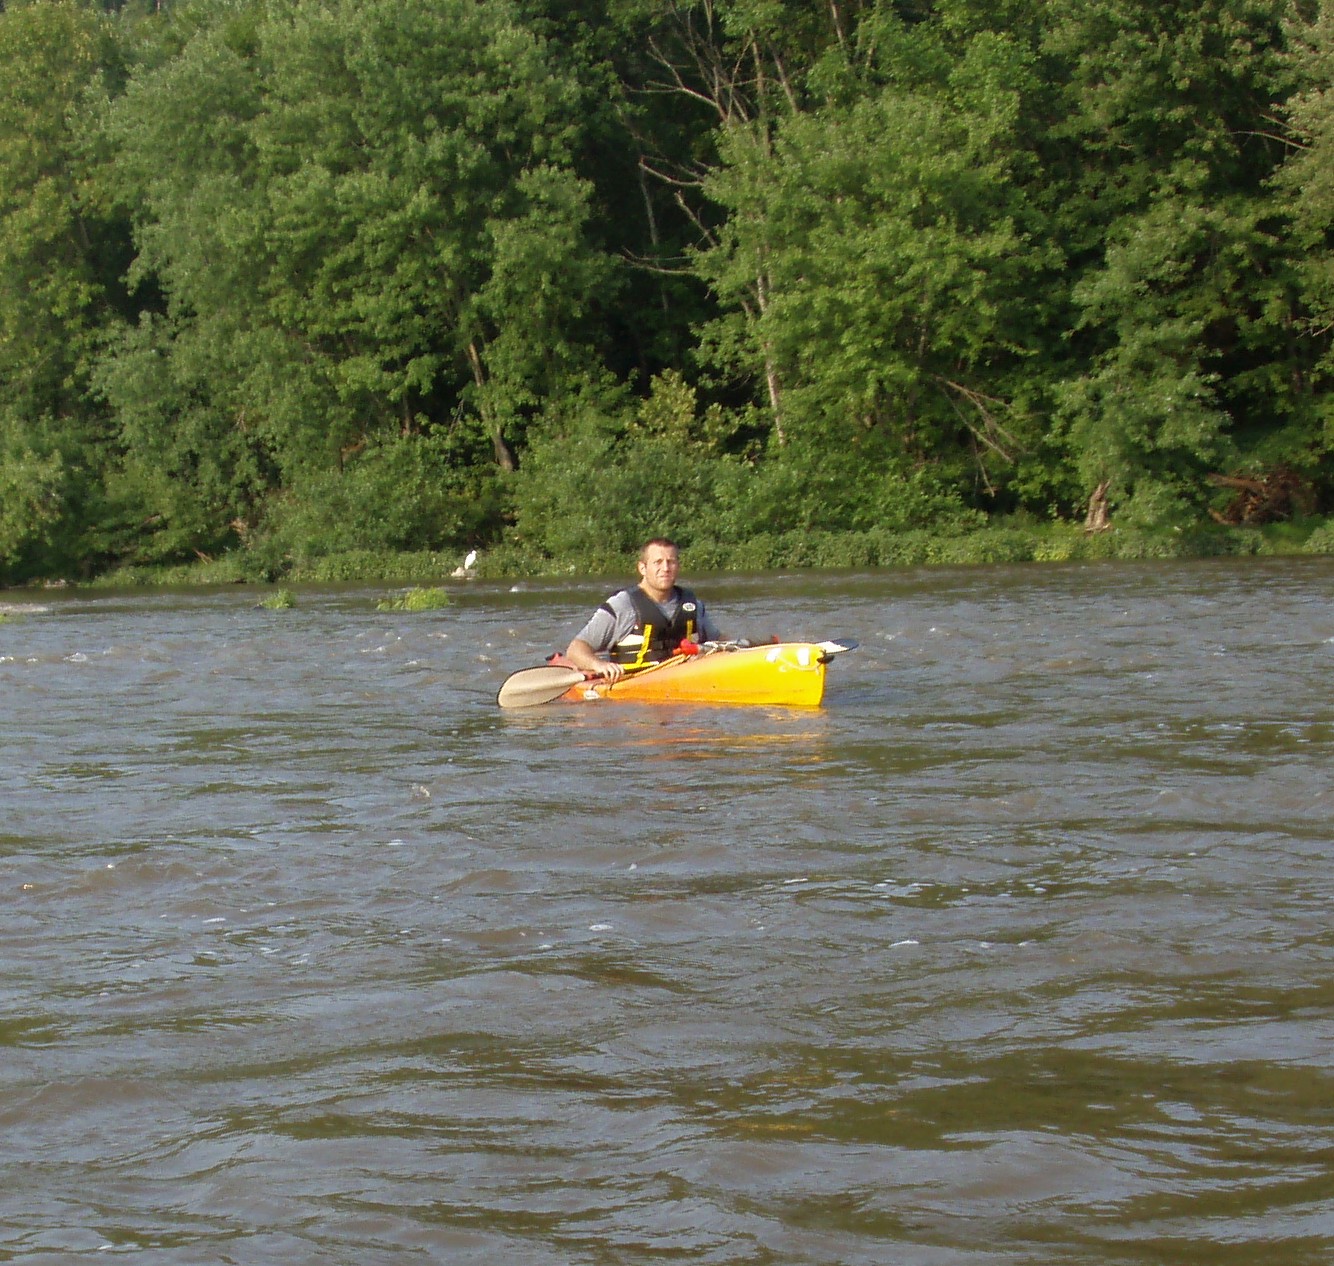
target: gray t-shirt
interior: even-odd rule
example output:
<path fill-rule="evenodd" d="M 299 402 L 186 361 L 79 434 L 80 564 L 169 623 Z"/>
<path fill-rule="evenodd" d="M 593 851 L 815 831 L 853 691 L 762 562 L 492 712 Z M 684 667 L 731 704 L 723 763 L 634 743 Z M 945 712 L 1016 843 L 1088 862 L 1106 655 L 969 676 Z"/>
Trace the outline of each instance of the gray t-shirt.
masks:
<path fill-rule="evenodd" d="M 638 616 L 630 590 L 623 590 L 610 597 L 605 605 L 611 608 L 611 614 L 601 605 L 575 636 L 589 644 L 596 654 L 606 652 L 633 633 L 638 623 Z M 707 615 L 703 602 L 696 598 L 696 641 L 714 641 L 722 639 L 720 633 Z M 677 614 L 680 603 L 679 590 L 675 590 L 666 604 L 657 604 L 667 622 Z"/>

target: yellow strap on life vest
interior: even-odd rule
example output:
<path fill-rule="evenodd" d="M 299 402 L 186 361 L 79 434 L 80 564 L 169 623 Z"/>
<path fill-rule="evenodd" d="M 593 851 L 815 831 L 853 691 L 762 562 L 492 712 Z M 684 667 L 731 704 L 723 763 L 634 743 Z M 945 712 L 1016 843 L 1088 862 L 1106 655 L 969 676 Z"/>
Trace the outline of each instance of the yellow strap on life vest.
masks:
<path fill-rule="evenodd" d="M 633 647 L 634 653 L 634 658 L 622 662 L 629 668 L 642 667 L 645 663 L 652 662 L 648 658 L 652 640 L 653 629 L 651 625 L 646 625 L 636 648 L 628 638 L 617 644 L 617 652 L 624 653 Z"/>

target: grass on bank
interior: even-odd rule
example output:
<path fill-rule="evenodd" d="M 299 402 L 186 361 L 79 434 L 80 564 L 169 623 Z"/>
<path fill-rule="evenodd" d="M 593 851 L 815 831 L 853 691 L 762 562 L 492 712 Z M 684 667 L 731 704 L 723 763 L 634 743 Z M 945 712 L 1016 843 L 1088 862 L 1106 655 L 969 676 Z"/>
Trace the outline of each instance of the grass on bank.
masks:
<path fill-rule="evenodd" d="M 763 571 L 781 568 L 880 568 L 1101 560 L 1131 560 L 1242 556 L 1334 555 L 1334 520 L 1310 520 L 1253 527 L 1227 527 L 1210 524 L 1192 528 L 1153 531 L 1125 528 L 1089 535 L 1076 525 L 1039 525 L 999 522 L 978 530 L 952 535 L 927 530 L 840 532 L 801 530 L 757 535 L 745 541 L 694 540 L 683 551 L 690 572 Z M 409 553 L 352 551 L 287 560 L 281 577 L 256 573 L 256 561 L 240 551 L 211 561 L 171 566 L 121 567 L 87 583 L 94 587 L 209 585 L 282 581 L 306 584 L 405 582 L 429 590 L 458 566 L 458 556 L 437 551 Z M 611 550 L 558 558 L 509 542 L 481 552 L 474 574 L 491 579 L 616 573 L 627 569 L 625 554 Z"/>
<path fill-rule="evenodd" d="M 416 586 L 394 598 L 381 600 L 377 604 L 377 611 L 392 611 L 415 612 L 444 608 L 449 605 L 450 599 L 444 588 Z"/>
<path fill-rule="evenodd" d="M 257 606 L 271 610 L 284 610 L 292 608 L 296 603 L 290 590 L 281 588 L 258 601 Z"/>

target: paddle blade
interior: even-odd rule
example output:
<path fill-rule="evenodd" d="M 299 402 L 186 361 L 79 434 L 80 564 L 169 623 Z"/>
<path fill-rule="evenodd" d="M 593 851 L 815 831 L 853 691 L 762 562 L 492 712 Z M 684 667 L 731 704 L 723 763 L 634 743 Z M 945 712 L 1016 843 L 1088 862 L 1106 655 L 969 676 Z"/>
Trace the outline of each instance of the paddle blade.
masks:
<path fill-rule="evenodd" d="M 516 671 L 501 686 L 497 696 L 497 702 L 501 708 L 517 708 L 535 706 L 553 701 L 561 696 L 571 687 L 586 679 L 582 670 L 554 665 L 542 665 Z"/>
<path fill-rule="evenodd" d="M 836 639 L 821 642 L 816 644 L 825 658 L 835 654 L 856 649 L 859 644 L 856 640 L 842 639 Z"/>

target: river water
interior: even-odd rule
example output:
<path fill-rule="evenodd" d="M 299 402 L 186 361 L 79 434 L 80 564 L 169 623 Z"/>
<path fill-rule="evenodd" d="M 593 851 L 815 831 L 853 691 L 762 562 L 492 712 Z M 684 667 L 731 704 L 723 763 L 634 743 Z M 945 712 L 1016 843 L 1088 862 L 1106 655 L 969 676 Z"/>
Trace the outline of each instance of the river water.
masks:
<path fill-rule="evenodd" d="M 608 582 L 455 583 L 447 610 L 384 614 L 378 588 L 297 590 L 291 610 L 260 609 L 257 591 L 0 595 L 0 1108 L 0 1261 L 65 1262 L 104 1252 L 152 1263 L 484 1263 L 1155 1264 L 1328 1263 L 1334 1255 L 1334 558 L 693 577 L 732 635 L 859 639 L 831 664 L 824 708 L 796 711 L 586 704 L 501 713 L 493 698 L 502 679 L 567 640 Z"/>

